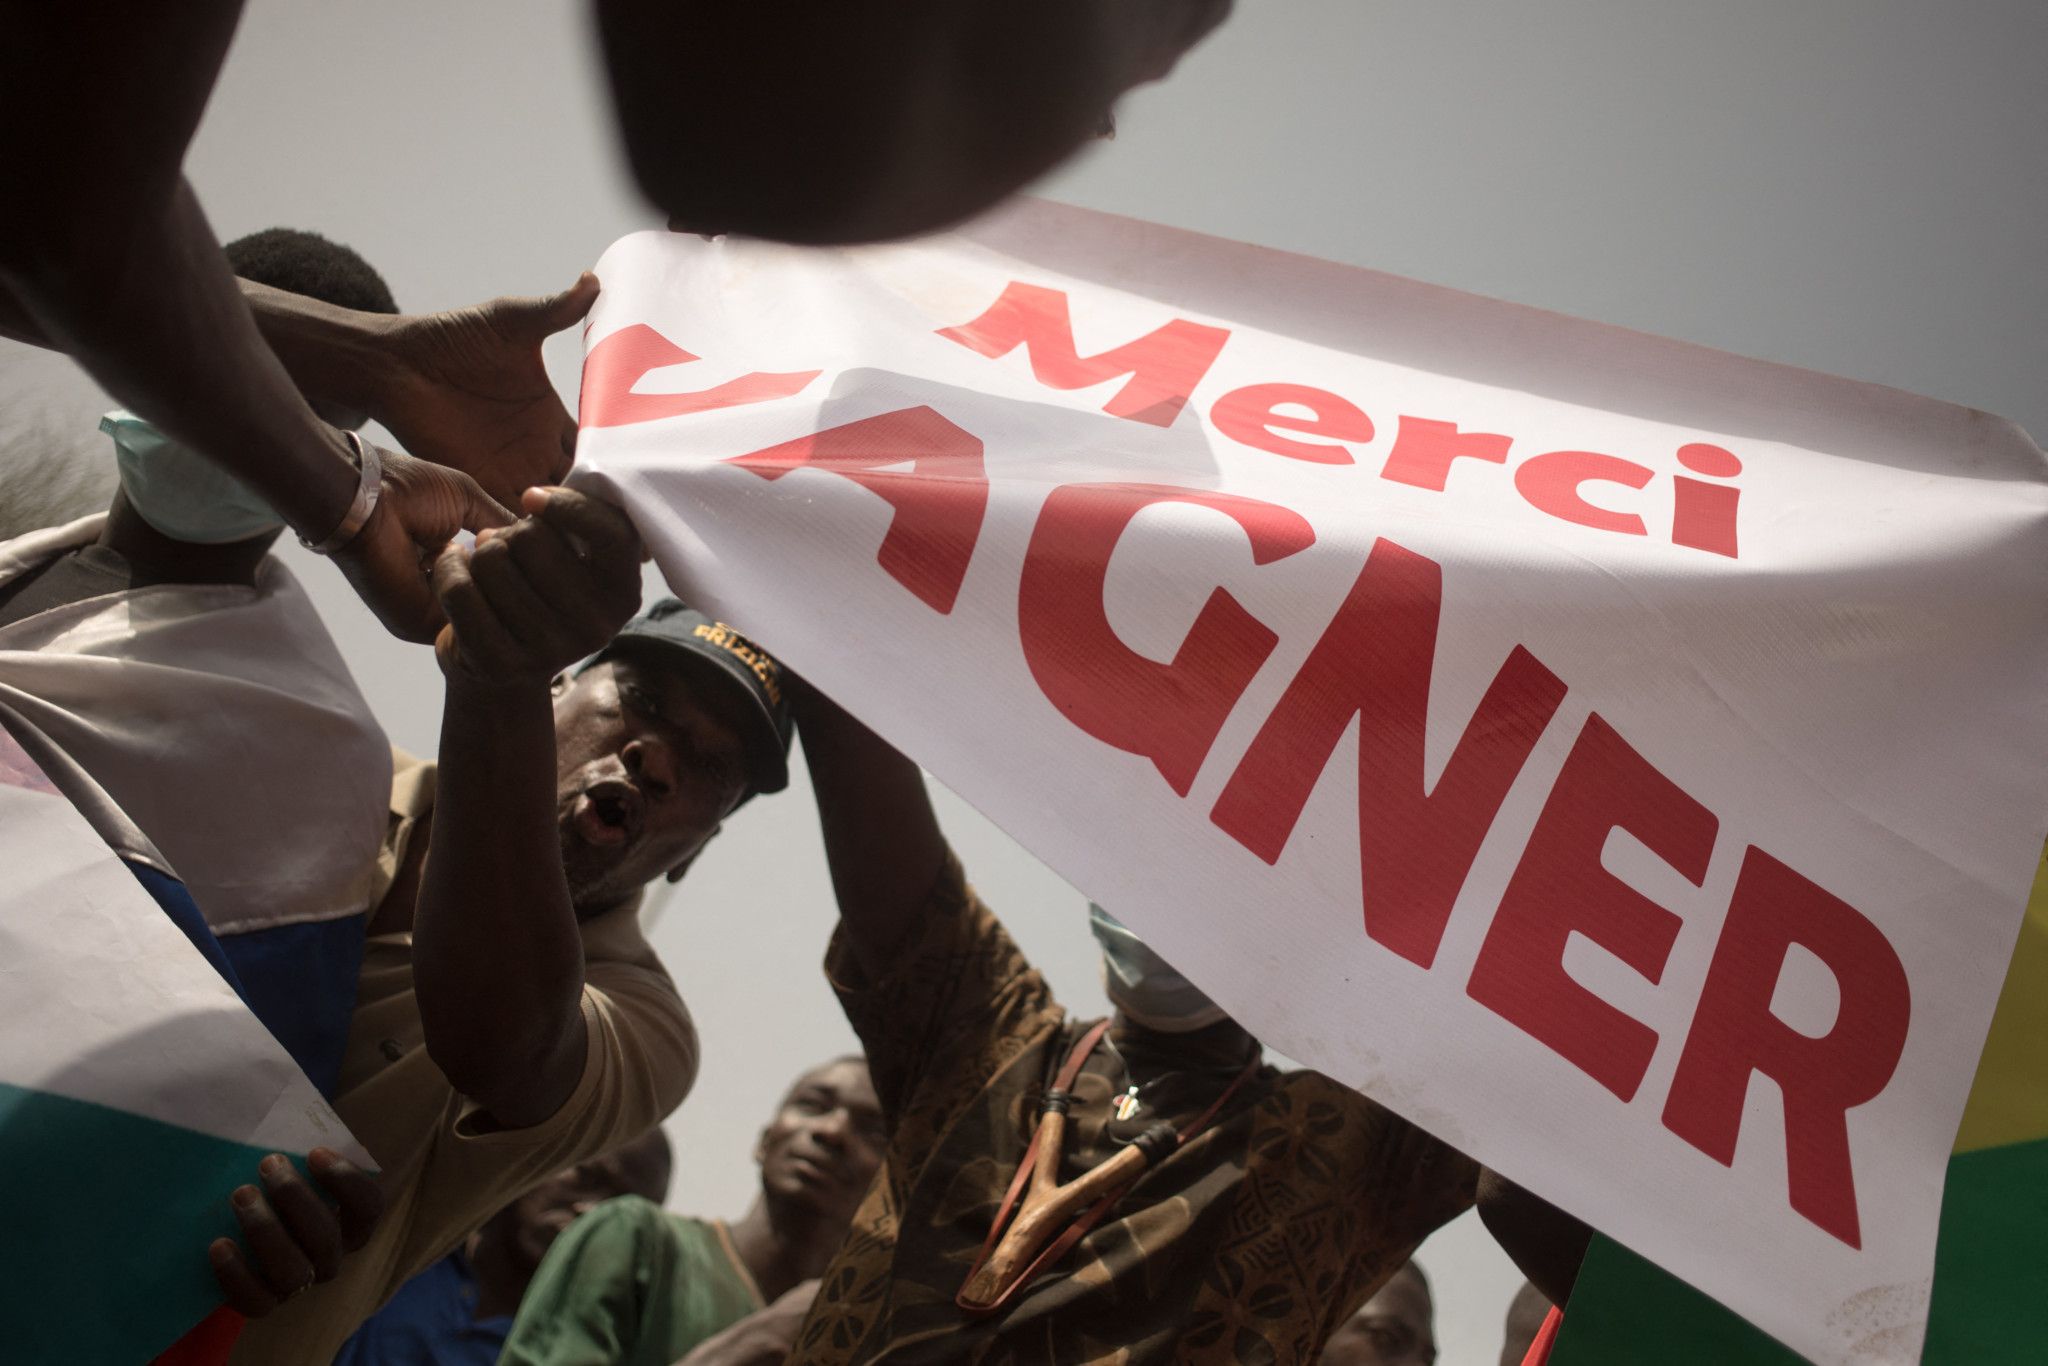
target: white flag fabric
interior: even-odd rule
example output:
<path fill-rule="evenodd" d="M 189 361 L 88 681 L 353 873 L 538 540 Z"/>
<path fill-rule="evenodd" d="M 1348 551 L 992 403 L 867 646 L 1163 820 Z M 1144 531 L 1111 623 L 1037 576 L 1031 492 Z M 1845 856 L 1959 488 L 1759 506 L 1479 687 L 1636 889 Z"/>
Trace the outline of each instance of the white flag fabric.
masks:
<path fill-rule="evenodd" d="M 237 1231 L 227 1199 L 236 1187 L 257 1180 L 257 1164 L 273 1150 L 299 1157 L 325 1145 L 372 1171 L 375 1165 L 282 1047 L 8 731 L 0 730 L 0 1040 L 0 1189 L 12 1222 L 0 1245 L 0 1304 L 8 1311 L 9 1349 L 23 1361 L 146 1361 L 167 1348 L 220 1301 L 206 1254 L 211 1239 Z M 0 687 L 0 710 L 13 711 L 22 696 Z"/>
<path fill-rule="evenodd" d="M 649 232 L 612 247 L 586 342 L 579 477 L 629 509 L 676 590 L 776 652 L 1131 926 L 1269 1044 L 1359 1089 L 1701 1287 L 1816 1362 L 1914 1361 L 1920 1349 L 1945 1164 L 2048 820 L 2048 490 L 2041 453 L 2011 423 L 1939 403 L 1386 276 L 1029 200 L 945 237 L 831 252 Z"/>

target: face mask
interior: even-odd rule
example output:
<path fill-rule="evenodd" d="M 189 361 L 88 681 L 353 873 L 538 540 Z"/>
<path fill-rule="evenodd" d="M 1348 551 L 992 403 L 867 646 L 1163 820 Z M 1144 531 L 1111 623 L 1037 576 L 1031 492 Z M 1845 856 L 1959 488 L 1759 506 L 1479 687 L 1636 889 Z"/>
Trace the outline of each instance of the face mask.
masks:
<path fill-rule="evenodd" d="M 1226 1013 L 1120 922 L 1097 905 L 1089 903 L 1090 929 L 1102 949 L 1104 986 L 1111 1003 L 1131 1020 L 1150 1029 L 1174 1033 L 1194 1031 L 1227 1018 Z"/>
<path fill-rule="evenodd" d="M 283 528 L 284 523 L 263 499 L 200 453 L 166 436 L 147 421 L 120 409 L 104 416 L 99 427 L 113 438 L 121 485 L 131 506 L 153 529 L 175 540 L 199 544 L 223 544 L 244 540 Z"/>

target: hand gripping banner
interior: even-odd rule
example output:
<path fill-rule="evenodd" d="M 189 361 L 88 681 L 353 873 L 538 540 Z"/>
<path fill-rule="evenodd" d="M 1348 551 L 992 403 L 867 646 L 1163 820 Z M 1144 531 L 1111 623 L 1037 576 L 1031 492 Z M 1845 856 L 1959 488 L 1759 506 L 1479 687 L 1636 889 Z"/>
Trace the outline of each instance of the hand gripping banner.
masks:
<path fill-rule="evenodd" d="M 1944 1171 L 2048 823 L 2048 494 L 2041 452 L 2009 422 L 1920 398 L 1335 265 L 1046 203 L 1023 202 L 946 237 L 831 252 L 651 232 L 613 246 L 586 341 L 580 477 L 629 508 L 675 589 L 775 651 L 1134 928 L 1270 1045 L 1356 1087 L 1716 1297 L 1815 1362 L 1915 1361 L 1926 1317 Z"/>

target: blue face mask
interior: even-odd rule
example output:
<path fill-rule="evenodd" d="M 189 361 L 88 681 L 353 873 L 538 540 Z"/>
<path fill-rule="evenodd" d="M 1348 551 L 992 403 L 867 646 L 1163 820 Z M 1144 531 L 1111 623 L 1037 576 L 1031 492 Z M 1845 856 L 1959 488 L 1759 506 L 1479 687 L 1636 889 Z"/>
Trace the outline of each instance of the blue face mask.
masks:
<path fill-rule="evenodd" d="M 121 486 L 131 506 L 153 529 L 176 540 L 198 544 L 225 544 L 263 535 L 285 526 L 268 504 L 241 482 L 193 449 L 173 440 L 144 420 L 122 409 L 103 416 L 100 427 L 114 442 Z"/>
<path fill-rule="evenodd" d="M 1189 1032 L 1227 1019 L 1226 1013 L 1147 945 L 1143 940 L 1096 904 L 1089 903 L 1090 929 L 1102 949 L 1104 986 L 1111 1003 L 1128 1018 L 1140 1025 L 1163 1032 Z"/>

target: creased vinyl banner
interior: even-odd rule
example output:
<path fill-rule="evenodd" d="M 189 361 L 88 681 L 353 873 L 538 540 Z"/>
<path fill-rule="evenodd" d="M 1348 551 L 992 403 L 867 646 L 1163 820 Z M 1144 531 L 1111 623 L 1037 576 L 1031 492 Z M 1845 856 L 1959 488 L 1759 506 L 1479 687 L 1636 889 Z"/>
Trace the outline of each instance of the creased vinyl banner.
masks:
<path fill-rule="evenodd" d="M 2041 453 L 2012 424 L 1970 410 L 1389 277 L 1046 203 L 1024 202 L 947 237 L 836 252 L 643 233 L 611 248 L 587 342 L 579 455 L 586 482 L 628 506 L 675 588 L 780 654 L 1134 928 L 1269 1044 L 1356 1087 L 1711 1293 L 1816 1362 L 1917 1360 L 1946 1162 L 2048 822 L 2048 496 Z"/>

